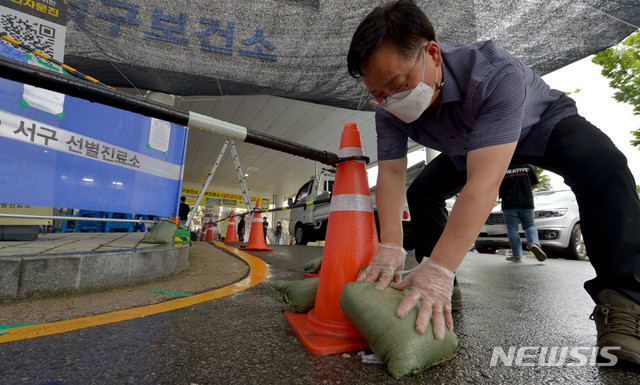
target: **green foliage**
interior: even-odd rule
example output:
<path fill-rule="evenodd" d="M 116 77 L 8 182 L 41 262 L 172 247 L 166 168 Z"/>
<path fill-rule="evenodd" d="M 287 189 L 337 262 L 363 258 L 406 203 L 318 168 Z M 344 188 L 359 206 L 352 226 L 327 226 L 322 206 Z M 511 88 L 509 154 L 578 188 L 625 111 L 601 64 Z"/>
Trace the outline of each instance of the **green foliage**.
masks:
<path fill-rule="evenodd" d="M 640 147 L 640 128 L 639 130 L 633 131 L 631 132 L 634 137 L 634 139 L 632 139 L 631 144 L 634 146 Z"/>
<path fill-rule="evenodd" d="M 610 79 L 609 85 L 613 88 L 619 90 L 613 95 L 617 101 L 627 103 L 633 106 L 634 114 L 640 115 L 640 29 L 632 34 L 616 46 L 609 48 L 596 54 L 592 61 L 596 64 L 603 66 L 602 75 Z M 640 148 L 640 129 L 631 132 L 635 139 L 631 140 L 631 144 Z"/>
<path fill-rule="evenodd" d="M 533 191 L 548 191 L 552 189 L 552 187 L 550 181 L 550 176 L 542 173 L 546 170 L 538 167 L 534 167 L 539 183 L 538 187 Z"/>

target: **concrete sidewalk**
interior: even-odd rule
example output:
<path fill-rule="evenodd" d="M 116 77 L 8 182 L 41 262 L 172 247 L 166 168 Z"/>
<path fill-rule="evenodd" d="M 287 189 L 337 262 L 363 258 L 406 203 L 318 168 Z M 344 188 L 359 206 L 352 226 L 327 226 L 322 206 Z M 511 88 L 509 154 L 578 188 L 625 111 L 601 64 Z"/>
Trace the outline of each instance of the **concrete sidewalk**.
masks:
<path fill-rule="evenodd" d="M 110 251 L 122 249 L 142 248 L 157 247 L 157 245 L 140 243 L 146 233 L 142 232 L 129 233 L 119 232 L 115 233 L 61 233 L 39 234 L 37 239 L 33 241 L 0 241 L 0 258 L 24 255 L 33 255 L 37 254 L 46 255 L 65 253 L 95 251 Z"/>
<path fill-rule="evenodd" d="M 174 247 L 173 243 L 160 245 L 141 242 L 147 233 L 70 233 L 40 234 L 35 241 L 0 241 L 0 300 L 22 299 L 32 297 L 40 297 L 98 290 L 145 281 L 177 273 L 187 267 L 188 261 L 188 253 L 185 247 Z"/>
<path fill-rule="evenodd" d="M 97 292 L 9 301 L 0 302 L 0 325 L 15 324 L 38 324 L 83 317 L 158 303 L 177 298 L 173 293 L 194 294 L 228 285 L 238 281 L 248 274 L 249 268 L 244 262 L 205 243 L 194 243 L 189 250 L 189 267 L 177 274 L 143 283 L 128 285 Z"/>

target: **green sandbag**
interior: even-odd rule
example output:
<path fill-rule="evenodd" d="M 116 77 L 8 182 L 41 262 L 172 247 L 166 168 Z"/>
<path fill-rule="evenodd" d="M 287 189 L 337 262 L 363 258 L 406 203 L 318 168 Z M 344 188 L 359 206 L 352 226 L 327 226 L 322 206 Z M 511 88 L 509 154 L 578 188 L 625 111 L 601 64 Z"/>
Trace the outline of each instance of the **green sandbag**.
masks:
<path fill-rule="evenodd" d="M 402 378 L 417 373 L 430 367 L 452 359 L 457 354 L 459 343 L 456 335 L 445 327 L 445 335 L 442 341 L 436 340 L 433 334 L 432 320 L 430 321 L 425 333 L 421 335 L 414 331 L 418 312 L 417 308 L 412 309 L 407 316 L 401 319 L 397 317 L 396 312 L 397 307 L 405 296 L 405 292 L 389 287 L 384 290 L 375 289 L 375 284 L 363 282 L 351 282 L 346 285 L 340 297 L 340 304 L 343 313 L 350 322 L 359 330 L 378 358 L 387 364 L 387 369 L 394 378 Z"/>
<path fill-rule="evenodd" d="M 294 313 L 306 313 L 314 307 L 319 282 L 319 278 L 311 278 L 293 281 L 274 281 L 269 284 L 271 288 L 282 297 L 289 307 L 289 310 Z"/>
<path fill-rule="evenodd" d="M 154 223 L 151 229 L 146 235 L 141 242 L 143 243 L 166 244 L 173 244 L 178 227 L 173 221 L 167 220 L 165 219 L 158 222 Z"/>
<path fill-rule="evenodd" d="M 305 264 L 303 268 L 304 272 L 309 273 L 317 273 L 320 269 L 321 268 L 322 256 L 320 256 L 320 257 L 312 259 Z"/>

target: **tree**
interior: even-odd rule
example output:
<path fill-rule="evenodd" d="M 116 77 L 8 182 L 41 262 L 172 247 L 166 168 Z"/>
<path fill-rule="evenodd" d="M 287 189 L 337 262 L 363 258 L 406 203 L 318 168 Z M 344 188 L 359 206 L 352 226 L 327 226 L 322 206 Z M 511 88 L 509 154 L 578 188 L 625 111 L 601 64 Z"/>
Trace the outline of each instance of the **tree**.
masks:
<path fill-rule="evenodd" d="M 614 94 L 614 98 L 619 102 L 627 103 L 633 106 L 634 114 L 640 115 L 640 30 L 637 30 L 617 45 L 600 52 L 595 55 L 591 62 L 603 66 L 602 75 L 610 79 L 609 85 L 613 88 L 619 90 Z M 634 138 L 630 141 L 632 145 L 640 148 L 640 128 L 631 132 Z"/>
<path fill-rule="evenodd" d="M 538 186 L 534 191 L 547 191 L 551 190 L 551 185 L 549 176 L 545 174 L 545 175 L 542 174 L 545 170 L 539 167 L 534 167 L 539 183 Z"/>
<path fill-rule="evenodd" d="M 637 130 L 632 132 L 634 138 L 631 142 L 632 145 L 635 146 L 640 147 L 640 130 Z"/>

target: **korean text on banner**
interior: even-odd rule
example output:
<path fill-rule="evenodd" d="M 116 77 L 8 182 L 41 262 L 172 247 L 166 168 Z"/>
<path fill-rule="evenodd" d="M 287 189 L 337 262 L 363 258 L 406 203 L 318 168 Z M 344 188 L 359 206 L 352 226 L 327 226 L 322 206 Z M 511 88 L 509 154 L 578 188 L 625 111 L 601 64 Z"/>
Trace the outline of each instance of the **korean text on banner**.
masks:
<path fill-rule="evenodd" d="M 68 96 L 64 96 L 63 111 L 55 114 L 36 105 L 32 105 L 24 97 L 24 84 L 2 79 L 0 75 L 0 194 L 5 202 L 17 204 L 167 216 L 175 215 L 179 200 L 186 148 L 187 128 L 171 124 L 166 152 L 148 147 L 152 118 Z M 0 43 L 0 54 L 30 65 L 28 55 Z"/>

